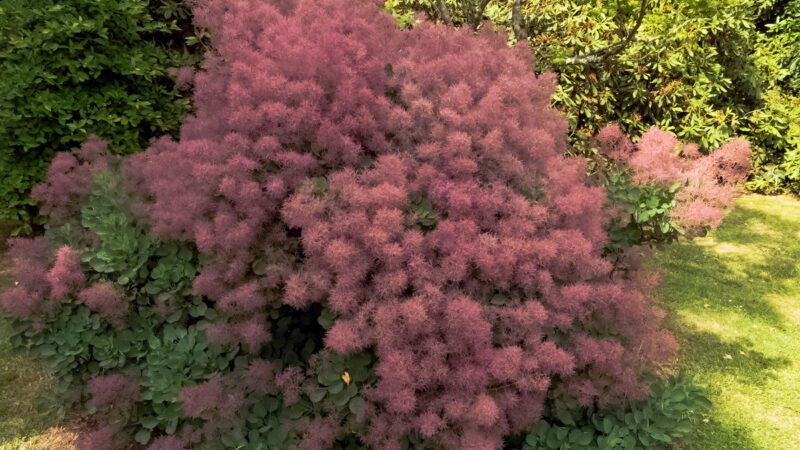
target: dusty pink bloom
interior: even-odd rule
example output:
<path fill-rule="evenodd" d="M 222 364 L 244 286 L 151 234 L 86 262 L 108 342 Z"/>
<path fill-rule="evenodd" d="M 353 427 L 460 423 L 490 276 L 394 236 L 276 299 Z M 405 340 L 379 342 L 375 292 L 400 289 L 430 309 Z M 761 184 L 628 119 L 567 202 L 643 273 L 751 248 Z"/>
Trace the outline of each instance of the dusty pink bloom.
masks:
<path fill-rule="evenodd" d="M 50 297 L 55 300 L 59 300 L 74 293 L 81 288 L 85 281 L 85 277 L 81 268 L 80 253 L 76 250 L 67 246 L 63 246 L 57 250 L 55 263 L 52 268 L 48 271 L 46 276 L 50 287 Z"/>
<path fill-rule="evenodd" d="M 195 72 L 192 67 L 183 67 L 179 68 L 170 68 L 168 71 L 169 75 L 175 80 L 176 86 L 180 89 L 184 89 L 189 88 L 193 84 Z"/>
<path fill-rule="evenodd" d="M 303 450 L 327 450 L 331 448 L 337 436 L 338 430 L 338 426 L 334 420 L 330 419 L 314 419 L 305 427 L 305 431 L 302 436 L 298 447 Z"/>
<path fill-rule="evenodd" d="M 275 388 L 275 373 L 271 362 L 266 360 L 256 359 L 251 362 L 245 371 L 243 378 L 244 386 L 248 391 L 256 393 L 263 394 L 274 392 Z"/>
<path fill-rule="evenodd" d="M 277 374 L 274 379 L 275 385 L 281 393 L 285 404 L 292 404 L 297 402 L 300 398 L 300 386 L 303 380 L 303 374 L 302 370 L 296 367 L 290 367 Z"/>
<path fill-rule="evenodd" d="M 107 144 L 96 136 L 90 135 L 85 143 L 78 149 L 71 152 L 58 152 L 49 168 L 45 182 L 34 187 L 30 196 L 41 203 L 41 212 L 49 216 L 51 221 L 61 220 L 79 211 L 82 204 L 92 189 L 92 172 L 107 169 L 110 162 L 110 157 L 107 152 Z"/>
<path fill-rule="evenodd" d="M 205 261 L 193 291 L 212 300 L 223 317 L 205 330 L 211 342 L 244 344 L 254 355 L 271 337 L 266 313 L 280 306 L 302 309 L 318 301 L 339 317 L 324 339 L 328 350 L 343 353 L 372 349 L 377 354 L 378 383 L 364 394 L 368 403 L 360 438 L 377 450 L 396 450 L 403 435 L 419 431 L 443 449 L 497 449 L 505 436 L 526 430 L 540 418 L 545 397 L 551 391 L 587 402 L 613 403 L 642 397 L 648 386 L 637 378 L 643 369 L 670 356 L 668 352 L 642 353 L 639 348 L 674 349 L 674 339 L 660 331 L 661 314 L 652 308 L 637 281 L 611 276 L 611 264 L 601 256 L 606 240 L 603 190 L 588 185 L 583 162 L 565 158 L 567 120 L 548 106 L 555 84 L 554 74 L 533 75 L 526 47 L 507 48 L 506 37 L 486 28 L 479 33 L 426 24 L 402 32 L 370 2 L 293 0 L 198 0 L 194 13 L 198 25 L 210 30 L 215 51 L 195 76 L 194 114 L 183 127 L 178 141 L 163 137 L 123 166 L 128 189 L 142 199 L 139 212 L 159 238 L 195 242 Z M 184 410 L 193 417 L 207 414 L 228 385 L 213 380 L 183 391 Z M 316 380 L 313 370 L 288 369 L 275 375 L 274 382 L 286 403 L 297 402 L 302 383 Z M 636 154 L 619 133 L 608 133 L 619 155 Z M 422 198 L 434 223 L 420 224 L 426 214 L 414 205 Z M 669 136 L 652 135 L 651 141 L 669 144 Z M 589 337 L 599 328 L 612 337 Z"/>
<path fill-rule="evenodd" d="M 223 402 L 225 395 L 225 387 L 221 376 L 216 375 L 204 383 L 183 388 L 180 393 L 180 398 L 185 414 L 189 417 L 201 418 L 212 412 Z"/>
<path fill-rule="evenodd" d="M 85 431 L 80 433 L 75 443 L 77 450 L 114 450 L 120 448 L 120 441 L 118 437 L 119 428 L 109 425 L 90 431 Z"/>
<path fill-rule="evenodd" d="M 128 302 L 123 291 L 116 285 L 110 282 L 97 282 L 79 293 L 78 298 L 90 309 L 98 313 L 108 319 L 113 323 L 120 323 L 128 311 Z"/>
<path fill-rule="evenodd" d="M 618 124 L 610 124 L 599 131 L 596 138 L 602 152 L 611 158 L 617 160 L 627 160 L 635 147 L 631 141 L 624 133 Z"/>
<path fill-rule="evenodd" d="M 154 439 L 147 447 L 148 450 L 191 450 L 190 444 L 184 439 L 177 436 L 161 436 Z"/>
<path fill-rule="evenodd" d="M 24 239 L 18 238 L 9 240 L 8 255 L 11 261 L 10 276 L 13 286 L 0 293 L 0 308 L 4 311 L 19 319 L 34 319 L 36 315 L 49 310 L 55 304 L 48 297 L 49 283 L 47 276 L 51 254 L 51 250 L 46 239 L 41 237 L 30 239 Z"/>
<path fill-rule="evenodd" d="M 108 375 L 96 376 L 89 380 L 86 389 L 90 396 L 89 404 L 95 407 L 99 410 L 115 410 L 125 412 L 139 399 L 139 385 L 137 380 L 129 375 L 121 374 L 112 374 Z"/>

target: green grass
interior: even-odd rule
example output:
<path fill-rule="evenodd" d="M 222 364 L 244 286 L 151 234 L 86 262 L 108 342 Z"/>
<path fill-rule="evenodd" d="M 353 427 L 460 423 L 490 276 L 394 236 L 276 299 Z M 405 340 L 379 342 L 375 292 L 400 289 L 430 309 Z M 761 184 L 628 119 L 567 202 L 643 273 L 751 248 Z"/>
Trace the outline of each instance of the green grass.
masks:
<path fill-rule="evenodd" d="M 670 313 L 672 327 L 681 344 L 681 368 L 710 386 L 714 406 L 705 423 L 701 421 L 692 437 L 682 444 L 680 448 L 701 450 L 744 449 L 790 450 L 800 448 L 800 201 L 786 197 L 768 197 L 751 195 L 739 199 L 737 209 L 730 214 L 719 229 L 706 237 L 669 246 L 656 255 L 656 261 L 664 271 L 664 282 L 659 292 L 659 299 Z"/>
<path fill-rule="evenodd" d="M 54 427 L 56 419 L 51 413 L 52 397 L 47 394 L 51 392 L 52 378 L 45 366 L 22 353 L 13 349 L 9 342 L 10 325 L 7 320 L 0 318 L 0 450 L 26 450 L 41 449 L 68 450 L 75 435 L 63 429 Z M 12 281 L 8 279 L 6 264 L 0 251 L 0 288 L 8 286 Z"/>

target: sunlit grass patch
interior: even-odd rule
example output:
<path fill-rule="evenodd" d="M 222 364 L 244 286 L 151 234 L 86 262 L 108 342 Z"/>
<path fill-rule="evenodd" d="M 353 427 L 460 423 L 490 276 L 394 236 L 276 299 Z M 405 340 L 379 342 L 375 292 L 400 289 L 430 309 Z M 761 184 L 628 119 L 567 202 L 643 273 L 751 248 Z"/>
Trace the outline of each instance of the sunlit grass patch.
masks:
<path fill-rule="evenodd" d="M 704 238 L 667 247 L 657 255 L 656 261 L 664 270 L 664 282 L 659 292 L 661 303 L 671 312 L 672 326 L 681 344 L 681 364 L 684 369 L 712 387 L 714 407 L 692 436 L 680 447 L 688 449 L 800 449 L 800 238 L 800 201 L 787 197 L 768 197 L 751 195 L 739 200 L 737 209 L 726 219 L 721 228 Z"/>

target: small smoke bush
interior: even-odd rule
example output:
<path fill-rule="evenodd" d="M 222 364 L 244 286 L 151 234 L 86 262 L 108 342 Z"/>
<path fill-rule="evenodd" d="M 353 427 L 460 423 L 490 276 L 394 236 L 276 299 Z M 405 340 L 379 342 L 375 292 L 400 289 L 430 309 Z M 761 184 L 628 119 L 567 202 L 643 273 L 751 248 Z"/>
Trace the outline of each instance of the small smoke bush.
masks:
<path fill-rule="evenodd" d="M 76 250 L 67 246 L 62 246 L 56 253 L 56 259 L 52 268 L 47 272 L 46 277 L 50 287 L 50 297 L 54 300 L 59 300 L 63 299 L 68 295 L 75 293 L 83 285 L 85 278 L 81 268 L 81 254 Z"/>
<path fill-rule="evenodd" d="M 114 323 L 120 323 L 122 318 L 125 316 L 128 310 L 128 303 L 124 293 L 116 286 L 112 283 L 106 282 L 98 282 L 80 292 L 78 298 L 91 310 L 97 312 Z"/>
<path fill-rule="evenodd" d="M 670 356 L 675 342 L 660 329 L 661 314 L 650 307 L 638 281 L 612 276 L 612 266 L 604 257 L 605 193 L 587 185 L 582 163 L 563 158 L 567 121 L 547 106 L 555 85 L 552 74 L 532 75 L 527 48 L 507 48 L 505 36 L 488 31 L 479 34 L 426 24 L 401 32 L 371 4 L 338 0 L 312 1 L 198 0 L 194 12 L 197 24 L 210 30 L 215 51 L 194 78 L 196 114 L 182 128 L 179 142 L 165 137 L 124 165 L 128 189 L 141 200 L 137 212 L 159 238 L 195 243 L 205 263 L 194 283 L 194 293 L 212 300 L 221 315 L 207 331 L 210 339 L 221 344 L 243 343 L 253 355 L 273 338 L 268 319 L 283 311 L 305 311 L 318 303 L 335 318 L 323 341 L 327 350 L 342 355 L 375 352 L 377 382 L 363 390 L 365 405 L 350 406 L 363 415 L 355 430 L 364 442 L 380 450 L 397 450 L 404 435 L 418 434 L 446 449 L 500 449 L 504 436 L 529 429 L 541 416 L 546 396 L 573 397 L 583 404 L 608 404 L 645 397 L 647 389 L 638 374 Z M 290 368 L 275 374 L 270 367 L 252 368 L 247 385 L 262 371 L 265 384 L 274 383 L 286 404 L 294 403 L 318 377 L 313 369 Z M 191 417 L 207 417 L 232 388 L 220 378 L 183 390 L 184 411 Z M 322 448 L 344 431 L 340 422 L 324 415 L 298 423 L 305 448 Z M 629 152 L 626 141 L 617 138 L 618 152 Z"/>
<path fill-rule="evenodd" d="M 90 379 L 87 385 L 87 391 L 90 396 L 88 404 L 99 410 L 126 412 L 133 406 L 138 399 L 140 392 L 138 381 L 130 376 L 122 374 L 111 374 L 113 375 L 98 376 Z"/>
<path fill-rule="evenodd" d="M 115 426 L 107 425 L 94 430 L 86 431 L 80 433 L 75 443 L 77 450 L 105 450 L 119 448 L 121 440 L 116 437 L 118 433 L 118 429 Z"/>
<path fill-rule="evenodd" d="M 626 163 L 634 172 L 634 181 L 643 185 L 653 184 L 670 185 L 677 183 L 681 186 L 675 197 L 676 206 L 670 215 L 685 228 L 688 235 L 695 235 L 708 228 L 718 227 L 727 211 L 731 209 L 740 192 L 739 185 L 745 181 L 749 172 L 751 151 L 749 143 L 741 139 L 734 139 L 724 144 L 718 149 L 705 156 L 701 155 L 696 144 L 681 144 L 674 134 L 655 128 L 648 130 L 634 146 L 615 125 L 609 125 L 598 134 L 597 139 L 602 151 L 611 158 Z"/>
<path fill-rule="evenodd" d="M 34 187 L 31 194 L 32 198 L 41 203 L 41 212 L 49 217 L 51 221 L 58 221 L 75 214 L 80 207 L 82 202 L 90 193 L 92 186 L 92 172 L 107 169 L 110 162 L 110 158 L 107 152 L 107 143 L 92 135 L 79 149 L 73 152 L 61 152 L 56 155 L 47 173 L 47 180 L 43 183 Z"/>

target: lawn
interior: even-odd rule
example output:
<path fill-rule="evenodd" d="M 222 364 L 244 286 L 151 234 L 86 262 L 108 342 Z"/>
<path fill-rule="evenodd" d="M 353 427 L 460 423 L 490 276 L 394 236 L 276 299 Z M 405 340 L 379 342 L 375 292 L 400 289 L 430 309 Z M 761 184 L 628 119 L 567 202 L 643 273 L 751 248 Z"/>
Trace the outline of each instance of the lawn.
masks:
<path fill-rule="evenodd" d="M 13 350 L 7 338 L 10 332 L 8 321 L 0 318 L 0 450 L 67 450 L 71 448 L 71 443 L 74 439 L 74 434 L 56 424 L 48 404 L 52 404 L 49 395 L 52 380 L 45 367 L 20 352 Z M 10 284 L 5 262 L 0 251 L 0 288 Z"/>
<path fill-rule="evenodd" d="M 659 299 L 671 314 L 672 326 L 681 344 L 681 367 L 710 386 L 714 408 L 693 436 L 681 446 L 687 450 L 762 449 L 779 450 L 800 448 L 800 201 L 786 197 L 769 197 L 750 195 L 740 199 L 736 210 L 728 216 L 720 229 L 703 238 L 670 246 L 657 255 L 657 261 L 664 270 L 664 282 L 659 292 Z"/>
<path fill-rule="evenodd" d="M 663 268 L 664 281 L 658 292 L 658 300 L 670 313 L 671 325 L 681 343 L 681 367 L 698 380 L 710 386 L 714 407 L 692 436 L 679 448 L 697 450 L 795 449 L 800 441 L 800 201 L 785 197 L 769 197 L 750 195 L 739 200 L 737 209 L 726 219 L 722 227 L 706 237 L 672 245 L 657 253 L 655 262 Z M 54 426 L 43 405 L 50 381 L 43 367 L 9 347 L 7 340 L 8 323 L 0 320 L 0 450 L 33 449 L 67 449 L 74 434 Z M 0 259 L 0 284 L 4 275 Z"/>

